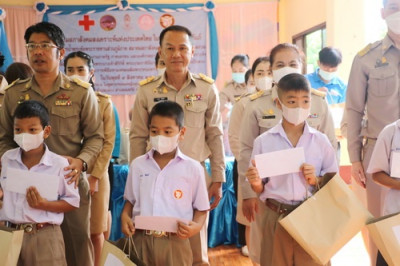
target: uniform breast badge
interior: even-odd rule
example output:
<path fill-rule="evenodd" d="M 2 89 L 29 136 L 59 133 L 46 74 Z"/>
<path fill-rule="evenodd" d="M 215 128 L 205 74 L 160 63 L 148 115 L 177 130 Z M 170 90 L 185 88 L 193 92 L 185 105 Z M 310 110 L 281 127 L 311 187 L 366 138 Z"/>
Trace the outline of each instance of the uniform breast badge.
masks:
<path fill-rule="evenodd" d="M 375 68 L 378 68 L 383 67 L 388 65 L 388 63 L 386 57 L 382 57 L 381 59 L 377 59 L 375 66 Z"/>
<path fill-rule="evenodd" d="M 57 95 L 57 100 L 55 101 L 55 105 L 58 106 L 72 106 L 72 101 L 71 101 L 69 96 L 63 93 L 64 94 L 62 94 L 58 96 Z"/>
<path fill-rule="evenodd" d="M 22 102 L 30 100 L 30 95 L 29 94 L 25 94 L 25 95 L 19 97 L 18 104 L 21 104 Z"/>
<path fill-rule="evenodd" d="M 194 101 L 198 101 L 202 99 L 202 95 L 200 94 L 187 94 L 184 96 L 184 100 L 186 104 L 186 106 L 192 106 Z"/>
<path fill-rule="evenodd" d="M 318 118 L 318 114 L 314 113 L 315 114 L 310 114 L 308 118 Z"/>
<path fill-rule="evenodd" d="M 268 109 L 270 110 L 264 111 L 264 116 L 263 114 L 262 119 L 275 119 L 276 117 L 274 113 L 274 110 L 272 109 Z"/>

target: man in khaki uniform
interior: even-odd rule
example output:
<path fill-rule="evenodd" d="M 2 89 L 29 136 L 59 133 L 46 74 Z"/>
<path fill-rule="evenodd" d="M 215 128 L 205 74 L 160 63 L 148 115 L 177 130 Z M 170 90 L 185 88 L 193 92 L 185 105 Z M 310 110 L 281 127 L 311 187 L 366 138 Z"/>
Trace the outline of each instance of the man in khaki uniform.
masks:
<path fill-rule="evenodd" d="M 222 140 L 222 133 L 221 116 L 219 110 L 219 100 L 217 90 L 212 79 L 202 74 L 197 75 L 189 72 L 188 66 L 194 53 L 191 38 L 191 33 L 187 28 L 180 26 L 172 26 L 163 30 L 160 35 L 160 45 L 159 52 L 166 63 L 166 71 L 163 76 L 151 77 L 141 82 L 136 98 L 133 110 L 130 134 L 130 161 L 146 152 L 147 142 L 149 137 L 148 120 L 149 114 L 153 106 L 158 102 L 167 100 L 174 101 L 180 104 L 184 110 L 185 115 L 184 124 L 186 128 L 185 138 L 180 143 L 180 148 L 184 154 L 193 158 L 204 164 L 205 159 L 210 158 L 211 170 L 211 180 L 207 180 L 209 187 L 209 199 L 214 199 L 210 208 L 216 208 L 222 196 L 221 186 L 225 179 L 225 171 L 224 152 Z M 207 246 L 207 231 L 205 225 L 200 233 L 190 239 L 194 260 L 194 265 L 208 265 Z"/>
<path fill-rule="evenodd" d="M 249 166 L 254 141 L 256 137 L 267 131 L 279 123 L 282 118 L 282 114 L 274 102 L 277 97 L 276 85 L 272 90 L 265 91 L 261 91 L 249 97 L 250 101 L 246 106 L 244 115 L 242 120 L 240 138 L 240 155 L 238 163 L 239 183 L 241 186 L 243 198 L 243 212 L 246 218 L 250 221 L 255 221 L 259 229 L 262 224 L 261 219 L 254 218 L 262 218 L 261 214 L 265 208 L 264 203 L 259 202 L 257 195 L 251 188 L 250 184 L 246 180 L 245 174 Z M 312 89 L 311 100 L 311 106 L 310 115 L 307 122 L 310 126 L 326 134 L 332 145 L 336 150 L 337 146 L 337 141 L 335 135 L 333 119 L 327 103 L 325 99 L 325 93 Z M 250 256 L 253 261 L 259 262 L 259 258 L 260 254 L 259 245 L 252 243 L 260 243 L 260 232 L 255 229 L 254 223 L 251 223 L 251 241 Z M 258 215 L 255 215 L 254 210 L 247 205 L 256 205 L 258 209 Z"/>
<path fill-rule="evenodd" d="M 399 75 L 400 67 L 400 25 L 398 21 L 400 6 L 400 0 L 385 0 L 382 12 L 382 18 L 385 19 L 388 26 L 388 32 L 384 39 L 368 45 L 356 55 L 354 59 L 349 79 L 348 88 L 346 97 L 347 127 L 348 149 L 350 160 L 352 164 L 352 176 L 359 185 L 366 187 L 368 207 L 369 211 L 376 217 L 381 216 L 382 201 L 386 189 L 374 183 L 371 175 L 365 173 L 378 135 L 384 127 L 400 118 Z M 377 250 L 372 241 L 370 241 L 370 250 L 371 262 L 375 263 Z M 365 113 L 367 120 L 367 124 L 363 119 Z"/>
<path fill-rule="evenodd" d="M 97 101 L 96 97 L 89 84 L 76 79 L 72 80 L 59 71 L 59 64 L 65 53 L 64 46 L 64 36 L 60 28 L 51 23 L 41 22 L 30 27 L 26 30 L 25 37 L 29 62 L 34 71 L 34 76 L 30 79 L 13 83 L 6 91 L 0 115 L 0 156 L 10 149 L 17 147 L 13 139 L 13 115 L 18 103 L 31 99 L 42 102 L 48 109 L 50 116 L 50 124 L 52 128 L 52 132 L 45 142 L 49 149 L 57 154 L 67 156 L 70 165 L 66 169 L 72 170 L 65 178 L 71 178 L 70 182 L 79 181 L 80 207 L 76 210 L 66 213 L 63 222 L 62 227 L 66 251 L 66 257 L 68 265 L 74 266 L 78 265 L 87 266 L 93 265 L 93 249 L 89 234 L 89 217 L 90 199 L 88 183 L 83 174 L 87 168 L 92 166 L 103 144 L 103 129 L 99 114 Z"/>

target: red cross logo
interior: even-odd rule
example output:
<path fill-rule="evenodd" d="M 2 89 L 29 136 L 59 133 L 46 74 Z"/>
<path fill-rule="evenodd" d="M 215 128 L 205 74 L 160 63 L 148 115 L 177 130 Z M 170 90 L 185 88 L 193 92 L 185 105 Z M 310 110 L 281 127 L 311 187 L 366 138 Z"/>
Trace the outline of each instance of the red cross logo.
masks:
<path fill-rule="evenodd" d="M 89 15 L 84 15 L 84 19 L 83 20 L 79 20 L 79 26 L 84 26 L 84 31 L 88 31 L 90 30 L 90 26 L 94 26 L 95 25 L 95 21 L 89 19 Z"/>

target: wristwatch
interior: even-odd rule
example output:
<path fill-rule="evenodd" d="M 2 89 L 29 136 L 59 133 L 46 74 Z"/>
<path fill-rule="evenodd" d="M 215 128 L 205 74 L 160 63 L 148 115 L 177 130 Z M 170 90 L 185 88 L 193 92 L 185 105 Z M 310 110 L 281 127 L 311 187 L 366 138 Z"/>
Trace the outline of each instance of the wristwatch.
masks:
<path fill-rule="evenodd" d="M 88 167 L 86 162 L 82 160 L 82 172 L 86 172 Z"/>

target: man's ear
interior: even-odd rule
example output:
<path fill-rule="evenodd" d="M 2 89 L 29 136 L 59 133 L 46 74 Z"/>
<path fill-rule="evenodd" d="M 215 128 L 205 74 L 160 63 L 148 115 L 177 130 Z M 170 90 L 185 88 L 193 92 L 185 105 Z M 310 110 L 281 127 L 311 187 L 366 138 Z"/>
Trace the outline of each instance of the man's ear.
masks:
<path fill-rule="evenodd" d="M 278 109 L 282 110 L 282 105 L 279 99 L 280 98 L 277 98 L 273 101 L 275 101 L 276 105 L 278 108 Z"/>
<path fill-rule="evenodd" d="M 180 141 L 184 139 L 184 135 L 186 131 L 186 128 L 184 127 L 182 127 L 180 131 L 178 140 Z"/>
<path fill-rule="evenodd" d="M 44 135 L 43 133 L 44 139 L 45 139 L 49 137 L 51 133 L 51 126 L 49 125 L 47 126 L 43 129 L 44 133 Z"/>
<path fill-rule="evenodd" d="M 58 50 L 59 52 L 59 58 L 61 61 L 64 57 L 65 53 L 65 50 L 66 49 L 62 48 Z"/>

